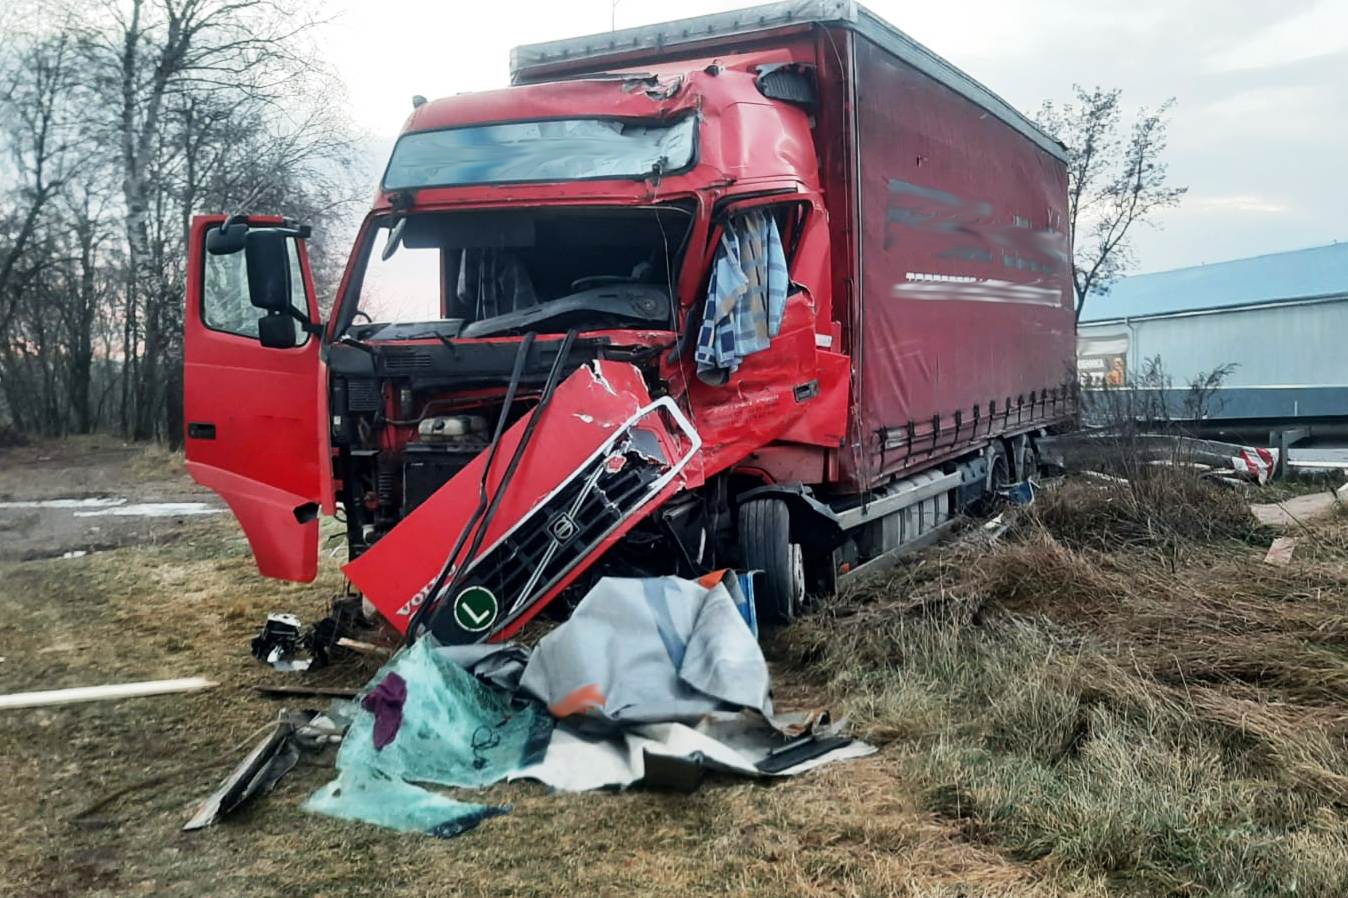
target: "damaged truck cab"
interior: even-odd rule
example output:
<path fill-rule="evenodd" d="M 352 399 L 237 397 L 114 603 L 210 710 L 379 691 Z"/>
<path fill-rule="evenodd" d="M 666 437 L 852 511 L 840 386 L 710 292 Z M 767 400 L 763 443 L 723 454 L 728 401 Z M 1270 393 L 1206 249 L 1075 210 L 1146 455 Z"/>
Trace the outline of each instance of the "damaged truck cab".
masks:
<path fill-rule="evenodd" d="M 757 570 L 760 610 L 782 621 L 849 572 L 938 532 L 964 508 L 1033 468 L 1035 434 L 1072 418 L 1073 323 L 1063 227 L 1066 185 L 1061 150 L 988 91 L 857 6 L 822 1 L 804 18 L 799 3 L 515 50 L 512 88 L 418 103 L 398 139 L 325 321 L 321 321 L 300 224 L 253 213 L 199 216 L 192 226 L 184 344 L 188 470 L 231 505 L 265 575 L 303 581 L 316 576 L 319 514 L 340 515 L 348 543 L 347 577 L 398 631 L 457 643 L 508 637 L 556 596 L 605 574 L 694 576 L 728 565 Z"/>

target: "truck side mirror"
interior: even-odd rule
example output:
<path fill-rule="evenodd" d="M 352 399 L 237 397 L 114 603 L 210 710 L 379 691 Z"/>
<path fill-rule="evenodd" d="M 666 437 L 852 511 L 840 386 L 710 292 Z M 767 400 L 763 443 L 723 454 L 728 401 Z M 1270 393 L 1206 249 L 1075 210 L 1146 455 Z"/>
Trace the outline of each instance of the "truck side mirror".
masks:
<path fill-rule="evenodd" d="M 294 317 L 282 312 L 270 312 L 258 320 L 258 335 L 261 345 L 266 348 L 285 349 L 294 348 L 297 344 L 297 329 Z"/>
<path fill-rule="evenodd" d="M 281 233 L 265 230 L 252 230 L 247 232 L 244 247 L 251 305 L 274 312 L 285 312 L 291 305 L 290 261 L 286 236 Z"/>
<path fill-rule="evenodd" d="M 246 221 L 231 219 L 208 230 L 206 234 L 205 247 L 207 252 L 212 255 L 229 255 L 244 249 L 245 239 L 249 229 Z"/>

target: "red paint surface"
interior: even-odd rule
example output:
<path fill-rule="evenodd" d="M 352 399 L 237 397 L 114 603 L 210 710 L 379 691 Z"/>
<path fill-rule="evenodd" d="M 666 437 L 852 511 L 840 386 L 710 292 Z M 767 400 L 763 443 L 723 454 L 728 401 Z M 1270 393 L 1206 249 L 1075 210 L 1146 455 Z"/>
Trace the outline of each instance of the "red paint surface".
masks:
<path fill-rule="evenodd" d="M 206 328 L 201 316 L 205 230 L 225 219 L 219 215 L 195 217 L 191 226 L 184 341 L 184 421 L 215 424 L 215 440 L 185 437 L 187 469 L 196 481 L 218 493 L 241 522 L 261 572 L 266 576 L 308 582 L 316 576 L 318 523 L 312 515 L 306 524 L 298 522 L 294 510 L 309 503 L 321 503 L 332 491 L 325 422 L 326 386 L 318 339 L 311 337 L 302 346 L 285 350 L 263 348 L 256 339 Z M 306 253 L 301 242 L 300 255 L 310 316 L 318 318 Z"/>
<path fill-rule="evenodd" d="M 487 526 L 478 554 L 482 554 L 562 483 L 619 428 L 650 400 L 638 371 L 627 363 L 600 362 L 581 367 L 559 384 L 537 427 L 540 434 L 527 447 L 496 513 Z M 487 459 L 483 452 L 362 555 L 344 567 L 346 575 L 399 631 L 404 633 L 419 600 L 438 575 L 457 539 L 469 524 L 479 500 L 483 470 Z M 489 496 L 494 494 L 527 424 L 527 415 L 506 431 L 488 479 Z M 464 565 L 471 536 L 464 541 L 458 563 Z M 677 455 L 677 447 L 666 437 L 669 457 Z M 536 604 L 535 611 L 546 605 L 546 599 Z M 530 614 L 509 629 L 516 630 Z M 679 488 L 678 478 L 670 485 Z M 629 519 L 633 525 L 640 515 Z"/>
<path fill-rule="evenodd" d="M 1065 235 L 1066 178 L 1063 164 L 981 108 L 847 30 L 791 26 L 722 42 L 714 38 L 670 51 L 646 47 L 616 51 L 607 59 L 557 63 L 547 69 L 550 75 L 580 78 L 588 65 L 606 71 L 700 70 L 714 60 L 730 69 L 786 58 L 816 66 L 820 99 L 812 133 L 815 165 L 793 172 L 803 195 L 818 194 L 830 240 L 816 244 L 804 241 L 792 265 L 792 279 L 808 286 L 818 312 L 815 328 L 852 367 L 846 448 L 831 454 L 821 449 L 821 467 L 838 486 L 853 489 L 953 457 L 995 436 L 1066 420 L 1074 413 L 1073 397 L 1062 388 L 1073 381 L 1074 335 Z M 695 384 L 688 391 L 692 413 L 706 442 L 704 470 L 708 473 L 740 464 L 772 477 L 761 462 L 735 460 L 750 442 L 794 445 L 788 470 L 803 470 L 800 444 L 826 446 L 837 427 L 836 392 L 828 412 L 790 413 L 773 383 L 800 376 L 802 366 L 775 345 L 718 393 Z M 769 184 L 776 159 L 766 152 L 754 179 Z M 906 432 L 912 425 L 913 445 L 887 445 L 882 433 Z M 817 352 L 821 376 L 837 370 Z M 763 418 L 795 417 L 785 429 Z M 910 193 L 890 189 L 895 182 L 917 188 Z M 703 57 L 670 63 L 670 54 Z"/>
<path fill-rule="evenodd" d="M 860 303 L 849 320 L 848 346 L 860 349 L 857 432 L 859 471 L 850 452 L 842 458 L 847 479 L 857 481 L 923 465 L 994 435 L 1064 418 L 1071 410 L 1065 403 L 1027 411 L 1028 399 L 1073 381 L 1075 334 L 1069 264 L 1066 255 L 1066 174 L 1063 164 L 981 108 L 891 57 L 864 39 L 855 38 L 858 92 L 861 208 Z M 881 448 L 879 432 L 905 428 L 913 423 L 915 445 Z M 961 412 L 962 430 L 955 434 L 955 412 Z M 981 424 L 976 433 L 972 421 L 977 405 Z M 940 415 L 941 433 L 934 434 L 933 417 Z"/>

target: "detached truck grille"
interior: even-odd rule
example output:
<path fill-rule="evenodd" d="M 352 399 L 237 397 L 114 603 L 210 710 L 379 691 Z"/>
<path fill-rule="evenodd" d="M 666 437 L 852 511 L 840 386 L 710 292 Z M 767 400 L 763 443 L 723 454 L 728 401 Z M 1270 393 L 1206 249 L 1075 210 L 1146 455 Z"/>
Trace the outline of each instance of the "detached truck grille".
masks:
<path fill-rule="evenodd" d="M 473 561 L 451 594 L 444 594 L 434 610 L 429 629 L 442 644 L 473 643 L 503 628 L 550 592 L 557 583 L 585 561 L 613 531 L 636 514 L 685 466 L 700 442 L 695 439 L 687 454 L 671 461 L 653 433 L 637 426 L 638 420 L 664 404 L 659 401 L 635 417 L 519 523 Z M 463 613 L 456 613 L 457 598 L 478 589 L 488 590 L 501 604 L 491 623 L 479 630 L 466 629 Z"/>

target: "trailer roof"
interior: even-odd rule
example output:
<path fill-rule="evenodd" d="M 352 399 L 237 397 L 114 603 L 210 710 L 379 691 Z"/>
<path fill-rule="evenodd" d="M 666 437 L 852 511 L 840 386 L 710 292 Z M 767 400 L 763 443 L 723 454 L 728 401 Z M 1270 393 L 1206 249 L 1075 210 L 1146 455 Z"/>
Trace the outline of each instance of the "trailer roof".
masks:
<path fill-rule="evenodd" d="M 988 111 L 1058 159 L 1065 159 L 1065 148 L 994 92 L 853 0 L 784 0 L 754 7 L 593 35 L 519 46 L 511 51 L 511 70 L 513 83 L 546 80 L 558 71 L 571 72 L 575 63 L 588 62 L 590 71 L 598 70 L 607 59 L 620 66 L 622 57 L 635 51 L 669 48 L 793 26 L 816 24 L 844 27 L 862 35 L 910 65 Z"/>
<path fill-rule="evenodd" d="M 1123 278 L 1105 295 L 1088 295 L 1080 320 L 1082 326 L 1130 319 L 1310 300 L 1348 299 L 1348 242 Z"/>

